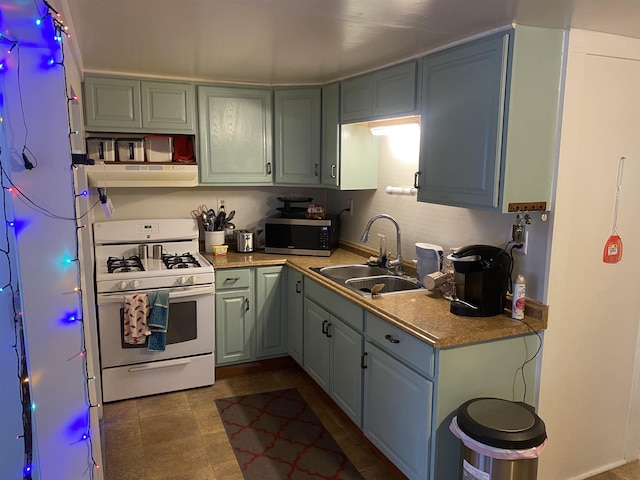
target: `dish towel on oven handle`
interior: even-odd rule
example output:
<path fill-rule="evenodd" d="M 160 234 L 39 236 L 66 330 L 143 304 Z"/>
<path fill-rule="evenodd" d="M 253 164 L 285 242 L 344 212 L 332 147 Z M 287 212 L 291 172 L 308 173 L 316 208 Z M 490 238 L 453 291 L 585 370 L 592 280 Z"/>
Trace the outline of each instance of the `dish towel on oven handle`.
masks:
<path fill-rule="evenodd" d="M 147 348 L 152 351 L 164 351 L 166 346 L 166 338 L 168 326 L 169 304 L 169 290 L 159 290 L 149 294 L 149 303 L 150 307 L 148 324 L 151 334 L 148 341 Z"/>
<path fill-rule="evenodd" d="M 135 294 L 125 296 L 124 303 L 123 334 L 123 338 L 125 343 L 133 345 L 140 345 L 145 343 L 147 336 L 151 334 L 148 326 L 149 308 L 149 299 L 147 294 Z"/>

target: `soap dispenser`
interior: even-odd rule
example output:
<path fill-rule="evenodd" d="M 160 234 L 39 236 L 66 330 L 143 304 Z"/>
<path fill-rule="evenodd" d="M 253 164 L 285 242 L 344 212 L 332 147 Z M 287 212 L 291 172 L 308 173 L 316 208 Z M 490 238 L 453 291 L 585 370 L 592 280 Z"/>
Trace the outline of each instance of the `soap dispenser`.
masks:
<path fill-rule="evenodd" d="M 383 234 L 377 234 L 380 238 L 379 251 L 379 265 L 382 267 L 386 267 L 387 263 L 386 236 Z"/>

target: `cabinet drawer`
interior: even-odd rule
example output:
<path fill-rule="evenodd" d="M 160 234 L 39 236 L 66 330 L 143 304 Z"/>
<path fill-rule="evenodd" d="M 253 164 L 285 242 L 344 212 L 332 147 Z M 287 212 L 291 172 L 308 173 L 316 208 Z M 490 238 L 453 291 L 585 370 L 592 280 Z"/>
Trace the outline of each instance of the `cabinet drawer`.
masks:
<path fill-rule="evenodd" d="M 305 278 L 304 291 L 306 297 L 311 299 L 355 329 L 359 332 L 363 332 L 363 309 L 351 301 L 335 293 L 316 282 Z"/>
<path fill-rule="evenodd" d="M 136 365 L 102 369 L 103 401 L 108 402 L 119 400 L 199 387 L 214 384 L 214 362 L 213 353 L 194 357 L 159 361 Z"/>
<path fill-rule="evenodd" d="M 215 284 L 216 290 L 223 290 L 243 288 L 249 288 L 251 283 L 251 269 L 226 269 L 215 272 Z"/>
<path fill-rule="evenodd" d="M 365 333 L 371 340 L 383 348 L 394 355 L 400 360 L 432 378 L 434 374 L 434 351 L 431 347 L 405 332 L 382 319 L 368 312 L 365 312 Z"/>

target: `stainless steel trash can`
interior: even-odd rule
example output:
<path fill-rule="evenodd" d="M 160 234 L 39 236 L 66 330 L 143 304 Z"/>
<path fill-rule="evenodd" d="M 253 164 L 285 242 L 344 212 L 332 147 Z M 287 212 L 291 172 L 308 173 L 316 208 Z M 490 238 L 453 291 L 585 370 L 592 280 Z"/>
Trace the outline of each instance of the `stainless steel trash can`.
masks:
<path fill-rule="evenodd" d="M 524 403 L 492 398 L 478 398 L 466 402 L 458 408 L 457 415 L 451 422 L 450 429 L 463 443 L 463 480 L 536 480 L 537 474 L 538 458 L 546 442 L 546 428 L 544 422 L 536 414 L 532 407 Z"/>

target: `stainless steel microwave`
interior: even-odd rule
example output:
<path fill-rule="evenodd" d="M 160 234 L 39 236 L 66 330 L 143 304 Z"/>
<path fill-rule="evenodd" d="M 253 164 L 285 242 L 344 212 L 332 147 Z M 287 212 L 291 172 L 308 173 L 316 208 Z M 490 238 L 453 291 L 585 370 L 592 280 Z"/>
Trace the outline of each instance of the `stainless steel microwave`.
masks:
<path fill-rule="evenodd" d="M 338 247 L 339 231 L 339 216 L 328 215 L 323 219 L 288 218 L 277 215 L 265 219 L 265 253 L 306 255 L 315 256 L 329 256 Z"/>

